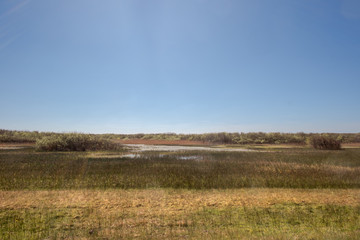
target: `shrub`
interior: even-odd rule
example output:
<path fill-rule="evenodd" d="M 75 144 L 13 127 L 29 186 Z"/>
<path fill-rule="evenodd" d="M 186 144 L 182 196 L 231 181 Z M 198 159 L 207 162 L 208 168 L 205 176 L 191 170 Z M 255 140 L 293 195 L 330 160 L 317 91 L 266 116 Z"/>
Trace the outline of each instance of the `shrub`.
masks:
<path fill-rule="evenodd" d="M 314 149 L 331 150 L 340 150 L 341 148 L 341 146 L 340 141 L 334 139 L 330 137 L 320 136 L 312 136 L 309 141 L 312 147 L 316 148 Z"/>
<path fill-rule="evenodd" d="M 85 134 L 69 133 L 71 134 L 59 134 L 41 138 L 36 141 L 36 149 L 42 151 L 84 151 L 91 150 L 89 151 L 102 150 L 120 150 L 120 145 L 110 141 L 93 135 Z"/>

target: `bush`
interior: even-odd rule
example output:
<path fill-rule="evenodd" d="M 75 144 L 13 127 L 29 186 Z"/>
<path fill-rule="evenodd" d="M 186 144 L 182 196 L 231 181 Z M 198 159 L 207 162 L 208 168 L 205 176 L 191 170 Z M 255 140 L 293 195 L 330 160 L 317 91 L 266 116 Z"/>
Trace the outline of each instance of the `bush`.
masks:
<path fill-rule="evenodd" d="M 102 150 L 120 150 L 120 145 L 105 139 L 100 138 L 93 135 L 85 134 L 80 134 L 72 133 L 70 134 L 59 134 L 41 138 L 36 141 L 36 149 L 42 151 L 84 151 L 91 150 L 89 151 Z"/>
<path fill-rule="evenodd" d="M 341 146 L 340 141 L 334 139 L 329 137 L 321 136 L 312 136 L 310 139 L 310 145 L 316 149 L 329 150 L 340 150 L 341 148 Z"/>

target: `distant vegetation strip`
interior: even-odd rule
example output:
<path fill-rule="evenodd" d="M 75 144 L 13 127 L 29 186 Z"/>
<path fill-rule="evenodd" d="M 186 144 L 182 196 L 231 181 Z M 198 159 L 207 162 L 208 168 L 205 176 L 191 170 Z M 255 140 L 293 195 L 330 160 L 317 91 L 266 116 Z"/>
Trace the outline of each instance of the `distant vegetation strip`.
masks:
<path fill-rule="evenodd" d="M 155 134 L 84 134 L 87 136 L 92 138 L 112 140 L 128 140 L 132 139 L 153 140 L 165 140 L 174 141 L 178 140 L 187 141 L 194 141 L 213 144 L 305 144 L 309 143 L 312 137 L 326 137 L 337 141 L 340 143 L 360 143 L 360 133 L 301 133 L 303 132 L 295 133 L 281 133 L 277 132 L 267 133 L 261 132 L 239 133 L 233 133 L 222 132 L 218 133 L 190 134 L 163 133 Z M 41 132 L 35 131 L 16 131 L 0 129 L 0 143 L 35 143 L 37 140 L 50 137 L 60 137 L 68 133 Z M 75 134 L 81 135 L 79 132 Z"/>

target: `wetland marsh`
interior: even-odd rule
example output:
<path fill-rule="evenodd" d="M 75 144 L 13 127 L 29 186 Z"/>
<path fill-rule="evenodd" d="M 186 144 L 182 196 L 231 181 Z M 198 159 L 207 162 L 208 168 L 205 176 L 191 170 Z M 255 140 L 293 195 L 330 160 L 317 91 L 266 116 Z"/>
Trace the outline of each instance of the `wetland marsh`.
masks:
<path fill-rule="evenodd" d="M 143 149 L 126 147 L 116 151 L 55 152 L 36 151 L 29 145 L 25 148 L 0 149 L 0 239 L 7 239 L 173 239 L 315 239 L 358 239 L 360 228 L 360 148 L 349 148 L 339 151 L 317 150 L 305 147 L 283 147 L 273 148 L 257 146 L 250 151 L 232 151 L 233 146 L 212 146 L 216 151 L 196 147 L 148 146 Z"/>

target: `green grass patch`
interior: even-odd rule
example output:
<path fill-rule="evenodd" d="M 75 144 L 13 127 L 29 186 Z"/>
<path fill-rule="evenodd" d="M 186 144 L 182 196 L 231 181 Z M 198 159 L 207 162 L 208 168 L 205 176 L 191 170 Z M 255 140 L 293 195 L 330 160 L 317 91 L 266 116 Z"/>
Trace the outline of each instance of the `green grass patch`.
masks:
<path fill-rule="evenodd" d="M 357 239 L 357 235 L 360 231 L 360 207 L 354 207 L 327 205 L 309 205 L 287 204 L 280 204 L 265 208 L 257 207 L 253 208 L 245 207 L 224 209 L 206 208 L 196 213 L 193 217 L 195 220 L 194 225 L 198 226 L 203 230 L 197 232 L 206 232 L 209 237 L 217 239 L 223 239 L 256 238 L 261 239 L 265 238 L 276 239 L 294 239 L 298 238 L 305 239 Z"/>
<path fill-rule="evenodd" d="M 268 207 L 244 207 L 219 209 L 210 207 L 194 212 L 184 212 L 176 216 L 155 214 L 144 215 L 140 213 L 110 212 L 103 212 L 88 208 L 34 209 L 0 210 L 0 239 L 77 239 L 81 238 L 92 239 L 104 238 L 109 239 L 118 239 L 122 238 L 131 239 L 156 239 L 160 238 L 175 239 L 185 238 L 194 239 L 358 239 L 360 228 L 360 207 L 355 207 L 331 205 L 313 205 L 280 204 Z"/>

